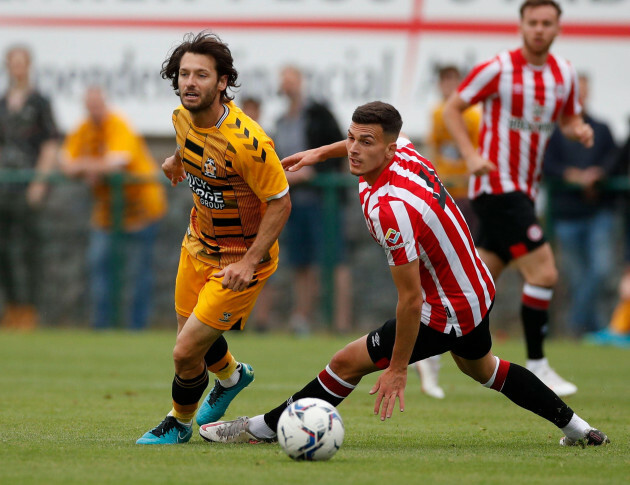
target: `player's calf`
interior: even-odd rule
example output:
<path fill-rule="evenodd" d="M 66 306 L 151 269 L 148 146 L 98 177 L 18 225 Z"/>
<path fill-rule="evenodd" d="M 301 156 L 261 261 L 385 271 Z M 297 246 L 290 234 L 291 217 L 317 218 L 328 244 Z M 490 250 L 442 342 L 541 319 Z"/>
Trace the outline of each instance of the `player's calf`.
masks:
<path fill-rule="evenodd" d="M 561 441 L 560 445 L 571 446 L 578 444 L 596 446 L 609 443 L 609 439 L 605 434 L 591 426 L 574 412 L 569 406 L 530 371 L 516 364 L 502 360 L 495 356 L 496 365 L 492 376 L 483 386 L 494 389 L 503 394 L 516 404 L 550 421 L 564 432 L 565 436 Z"/>

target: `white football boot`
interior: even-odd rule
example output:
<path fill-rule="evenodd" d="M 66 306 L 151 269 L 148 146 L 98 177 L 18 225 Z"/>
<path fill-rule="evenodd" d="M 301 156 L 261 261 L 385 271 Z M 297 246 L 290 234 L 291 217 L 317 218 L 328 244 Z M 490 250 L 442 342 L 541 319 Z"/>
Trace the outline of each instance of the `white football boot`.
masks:
<path fill-rule="evenodd" d="M 566 436 L 561 439 L 559 444 L 562 446 L 579 446 L 583 448 L 587 446 L 602 446 L 606 445 L 610 443 L 610 441 L 606 434 L 595 428 L 591 428 L 587 430 L 583 438 L 578 440 L 573 440 Z"/>
<path fill-rule="evenodd" d="M 439 386 L 438 381 L 439 370 L 441 365 L 440 360 L 441 356 L 438 355 L 419 361 L 415 363 L 416 369 L 420 375 L 421 383 L 421 390 L 429 396 L 438 399 L 443 399 L 445 396 L 443 389 Z"/>
<path fill-rule="evenodd" d="M 537 376 L 542 382 L 560 397 L 567 396 L 577 393 L 577 386 L 559 376 L 549 364 L 546 358 L 538 360 L 528 360 L 527 365 L 527 369 Z"/>

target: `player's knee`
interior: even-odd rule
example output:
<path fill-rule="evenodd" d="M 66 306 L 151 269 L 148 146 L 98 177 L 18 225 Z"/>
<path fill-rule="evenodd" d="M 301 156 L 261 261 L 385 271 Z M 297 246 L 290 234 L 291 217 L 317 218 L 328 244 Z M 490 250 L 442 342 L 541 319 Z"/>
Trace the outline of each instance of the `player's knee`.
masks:
<path fill-rule="evenodd" d="M 558 283 L 559 277 L 559 273 L 556 267 L 552 266 L 545 275 L 546 279 L 547 279 L 546 286 L 549 287 L 554 287 Z"/>
<path fill-rule="evenodd" d="M 353 358 L 353 354 L 350 347 L 348 346 L 337 352 L 332 358 L 329 364 L 330 369 L 341 379 L 345 381 L 351 381 L 358 377 L 359 370 L 356 365 L 356 359 Z"/>
<path fill-rule="evenodd" d="M 481 382 L 476 376 L 472 368 L 469 366 L 467 364 L 464 360 L 460 359 L 455 359 L 455 361 L 457 365 L 461 372 L 475 380 L 479 382 Z"/>
<path fill-rule="evenodd" d="M 345 373 L 351 364 L 348 354 L 347 349 L 345 348 L 334 354 L 329 364 L 330 367 L 333 372 L 338 375 Z"/>
<path fill-rule="evenodd" d="M 551 288 L 555 287 L 557 283 L 559 278 L 559 274 L 557 268 L 554 266 L 550 266 L 545 268 L 541 268 L 539 272 L 538 270 L 535 275 L 532 279 L 532 281 L 527 281 L 527 283 L 537 286 L 547 288 Z"/>
<path fill-rule="evenodd" d="M 176 373 L 180 373 L 180 372 L 192 367 L 196 364 L 195 357 L 191 351 L 184 345 L 177 343 L 173 350 L 173 359 L 175 367 Z"/>
<path fill-rule="evenodd" d="M 454 359 L 459 369 L 466 375 L 481 384 L 485 384 L 492 376 L 496 367 L 495 357 L 489 352 L 487 355 L 480 359 L 476 360 L 467 360 L 453 355 Z"/>

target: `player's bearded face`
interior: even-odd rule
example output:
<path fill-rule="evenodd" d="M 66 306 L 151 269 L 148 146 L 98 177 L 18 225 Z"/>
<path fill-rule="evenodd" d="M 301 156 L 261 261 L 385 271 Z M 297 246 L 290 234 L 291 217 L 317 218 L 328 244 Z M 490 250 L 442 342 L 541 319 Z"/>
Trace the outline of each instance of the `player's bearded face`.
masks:
<path fill-rule="evenodd" d="M 180 98 L 183 106 L 191 112 L 201 112 L 210 108 L 214 103 L 219 93 L 219 82 L 217 82 L 213 85 L 205 89 L 189 89 L 185 91 L 184 90 L 180 91 Z"/>
<path fill-rule="evenodd" d="M 560 29 L 558 16 L 557 12 L 553 6 L 545 5 L 543 6 L 527 8 L 524 12 L 520 28 L 525 48 L 533 54 L 538 55 L 546 53 L 549 49 Z"/>
<path fill-rule="evenodd" d="M 220 93 L 226 88 L 227 80 L 227 76 L 223 76 L 219 77 L 216 68 L 214 59 L 208 56 L 190 53 L 185 53 L 182 57 L 178 77 L 178 84 L 182 105 L 191 112 L 200 112 L 209 109 L 220 97 Z"/>

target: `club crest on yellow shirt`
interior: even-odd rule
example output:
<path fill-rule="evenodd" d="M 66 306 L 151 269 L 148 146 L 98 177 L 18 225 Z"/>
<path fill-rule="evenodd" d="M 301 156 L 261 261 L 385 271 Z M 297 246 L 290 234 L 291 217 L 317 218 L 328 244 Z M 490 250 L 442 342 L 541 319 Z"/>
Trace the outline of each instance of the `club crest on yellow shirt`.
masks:
<path fill-rule="evenodd" d="M 210 157 L 208 157 L 204 163 L 203 168 L 203 175 L 212 178 L 216 178 L 216 164 L 214 159 Z"/>

